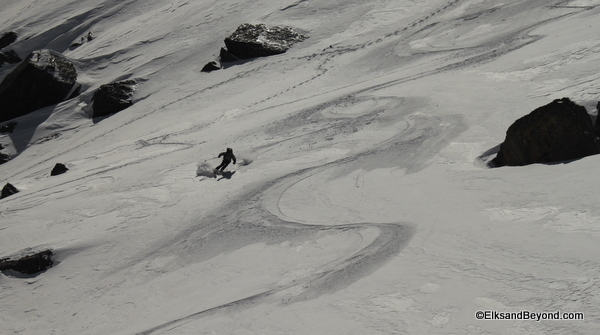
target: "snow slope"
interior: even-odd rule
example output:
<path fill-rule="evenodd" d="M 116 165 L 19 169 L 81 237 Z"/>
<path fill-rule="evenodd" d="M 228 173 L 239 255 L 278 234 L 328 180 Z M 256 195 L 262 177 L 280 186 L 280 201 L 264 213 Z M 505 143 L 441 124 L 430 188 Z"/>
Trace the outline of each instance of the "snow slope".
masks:
<path fill-rule="evenodd" d="M 569 97 L 596 115 L 600 58 L 600 0 L 579 0 L 329 1 L 316 0 L 284 1 L 143 1 L 4 0 L 0 5 L 1 31 L 15 30 L 21 38 L 12 48 L 23 57 L 34 49 L 49 48 L 63 53 L 77 64 L 83 86 L 82 96 L 17 119 L 17 132 L 0 136 L 0 141 L 15 158 L 0 167 L 0 182 L 14 184 L 21 192 L 0 201 L 0 258 L 46 247 L 56 251 L 54 267 L 36 277 L 0 274 L 0 334 L 594 334 L 600 330 L 599 209 L 596 203 L 600 181 L 594 178 L 600 158 L 596 155 L 568 163 L 490 169 L 485 166 L 514 120 L 557 98 Z M 311 36 L 284 54 L 242 62 L 209 74 L 199 70 L 217 57 L 224 38 L 244 22 L 291 26 Z M 138 80 L 134 106 L 107 118 L 91 121 L 91 96 L 100 85 L 122 79 Z M 477 320 L 476 311 L 553 312 L 584 313 L 585 320 Z M 220 164 L 217 154 L 232 146 L 240 164 L 229 166 L 230 174 L 218 179 L 206 176 L 206 169 Z M 71 51 L 68 47 L 91 30 L 96 38 Z M 50 169 L 59 161 L 71 169 L 65 174 L 50 178 Z M 15 66 L 5 66 L 0 71 L 2 78 Z"/>

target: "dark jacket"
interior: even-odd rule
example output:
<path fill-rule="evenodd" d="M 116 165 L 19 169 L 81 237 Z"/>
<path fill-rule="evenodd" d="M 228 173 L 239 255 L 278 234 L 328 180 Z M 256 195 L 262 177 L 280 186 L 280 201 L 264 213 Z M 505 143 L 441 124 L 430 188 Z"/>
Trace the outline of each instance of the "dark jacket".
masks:
<path fill-rule="evenodd" d="M 219 154 L 218 157 L 223 157 L 223 162 L 229 163 L 229 162 L 233 161 L 233 164 L 236 164 L 236 157 L 235 157 L 231 148 L 227 148 L 227 151 Z"/>

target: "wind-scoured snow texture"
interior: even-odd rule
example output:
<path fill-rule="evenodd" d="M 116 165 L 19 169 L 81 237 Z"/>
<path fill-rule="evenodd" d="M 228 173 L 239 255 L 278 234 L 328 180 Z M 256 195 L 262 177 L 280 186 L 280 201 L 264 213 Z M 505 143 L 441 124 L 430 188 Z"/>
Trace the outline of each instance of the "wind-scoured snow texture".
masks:
<path fill-rule="evenodd" d="M 600 61 L 600 0 L 323 1 L 230 1 L 162 1 L 0 0 L 3 29 L 17 31 L 21 37 L 11 46 L 20 54 L 51 47 L 75 61 L 82 84 L 82 95 L 20 118 L 13 134 L 0 134 L 0 142 L 14 159 L 0 166 L 0 182 L 13 184 L 21 191 L 0 201 L 0 259 L 28 248 L 53 249 L 55 266 L 32 279 L 0 274 L 0 334 L 193 335 L 202 334 L 467 334 L 597 334 L 600 330 L 600 227 L 598 154 L 566 164 L 489 168 L 485 164 L 497 151 L 510 124 L 528 112 L 564 96 L 596 115 Z M 311 36 L 282 55 L 251 60 L 208 74 L 201 72 L 206 60 L 213 59 L 232 29 L 244 22 L 293 27 Z M 135 105 L 98 123 L 88 117 L 93 94 L 100 85 L 129 78 L 139 79 Z M 478 320 L 479 311 L 583 313 L 585 320 Z M 218 153 L 230 146 L 238 159 L 252 157 L 251 165 L 230 165 L 230 178 L 197 176 L 200 161 L 210 168 L 219 165 Z M 69 173 L 51 178 L 47 173 L 57 161 L 68 163 Z M 96 38 L 71 51 L 69 45 L 91 30 Z"/>

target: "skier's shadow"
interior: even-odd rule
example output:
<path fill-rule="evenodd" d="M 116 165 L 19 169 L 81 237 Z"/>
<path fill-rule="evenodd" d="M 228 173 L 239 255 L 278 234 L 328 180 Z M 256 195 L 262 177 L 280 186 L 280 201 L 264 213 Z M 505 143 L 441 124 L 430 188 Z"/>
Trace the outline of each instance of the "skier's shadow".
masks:
<path fill-rule="evenodd" d="M 216 180 L 218 181 L 224 179 L 231 179 L 231 178 L 235 172 L 235 171 L 225 171 L 215 176 L 217 177 L 221 177 Z"/>

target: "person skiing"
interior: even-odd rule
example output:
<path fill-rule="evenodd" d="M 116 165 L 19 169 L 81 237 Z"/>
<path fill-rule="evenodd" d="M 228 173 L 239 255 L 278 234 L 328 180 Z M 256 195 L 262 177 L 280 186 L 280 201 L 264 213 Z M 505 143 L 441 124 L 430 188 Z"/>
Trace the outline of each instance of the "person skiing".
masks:
<path fill-rule="evenodd" d="M 225 168 L 232 162 L 234 163 L 232 164 L 236 164 L 236 158 L 233 153 L 233 151 L 231 148 L 227 148 L 226 151 L 219 154 L 218 157 L 223 157 L 223 159 L 220 165 L 215 168 L 215 172 L 220 172 L 222 173 Z"/>

